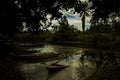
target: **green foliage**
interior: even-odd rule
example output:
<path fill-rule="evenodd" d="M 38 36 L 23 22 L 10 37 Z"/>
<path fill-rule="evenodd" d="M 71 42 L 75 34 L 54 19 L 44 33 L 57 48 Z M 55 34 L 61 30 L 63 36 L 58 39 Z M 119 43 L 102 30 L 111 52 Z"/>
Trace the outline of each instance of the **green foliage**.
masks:
<path fill-rule="evenodd" d="M 93 25 L 90 27 L 91 28 L 86 31 L 86 32 L 91 33 L 112 33 L 113 32 L 113 28 L 112 25 L 108 24 L 105 24 L 101 22 L 101 23 L 96 24 L 98 25 Z"/>
<path fill-rule="evenodd" d="M 117 33 L 115 34 L 120 35 L 120 20 L 116 21 L 114 20 L 112 23 L 114 33 Z"/>
<path fill-rule="evenodd" d="M 119 63 L 119 57 L 115 52 L 109 51 L 107 51 L 103 50 L 105 51 L 97 50 L 89 50 L 85 51 L 85 54 L 88 58 L 90 60 L 96 64 L 96 68 L 99 69 L 106 69 L 111 66 L 116 65 L 120 64 Z"/>
<path fill-rule="evenodd" d="M 18 42 L 27 43 L 36 43 L 45 42 L 49 42 L 50 41 L 52 37 L 52 33 L 48 31 L 44 31 L 36 34 L 31 33 L 33 34 L 29 33 L 24 33 L 16 34 L 15 40 Z"/>
<path fill-rule="evenodd" d="M 91 33 L 87 34 L 78 34 L 80 35 L 76 36 L 76 40 L 79 42 L 84 43 L 82 44 L 86 45 L 86 47 L 92 48 L 103 49 L 108 50 L 112 50 L 119 51 L 120 47 L 119 45 L 120 45 L 119 39 L 120 41 L 120 36 L 117 36 L 113 34 L 103 33 L 99 33 L 91 34 L 93 33 L 89 34 Z"/>
<path fill-rule="evenodd" d="M 92 23 L 95 24 L 97 24 L 94 22 L 100 22 L 98 21 L 102 20 L 107 23 L 108 21 L 107 19 L 109 18 L 113 20 L 114 19 L 117 17 L 119 17 L 120 10 L 119 5 L 120 7 L 120 2 L 115 0 L 88 0 L 93 4 L 90 9 L 87 2 L 83 2 L 76 0 L 66 0 L 68 1 L 60 0 L 51 0 L 50 2 L 46 0 L 43 1 L 39 0 L 5 0 L 0 3 L 1 4 L 0 8 L 1 7 L 0 15 L 1 19 L 1 25 L 3 25 L 4 26 L 0 28 L 0 33 L 4 35 L 13 34 L 20 31 L 18 27 L 21 27 L 22 23 L 25 22 L 27 27 L 28 27 L 34 31 L 39 31 L 40 27 L 42 27 L 44 24 L 46 29 L 47 28 L 51 25 L 51 20 L 55 20 L 59 19 L 62 15 L 62 13 L 58 10 L 66 9 L 64 10 L 69 10 L 70 8 L 74 8 L 76 13 L 77 12 L 80 13 L 82 17 L 83 30 L 84 32 L 85 26 L 85 16 L 88 16 L 91 11 L 89 10 L 94 10 L 93 14 L 92 15 Z M 50 21 L 47 23 L 46 24 L 47 18 L 46 16 L 48 15 L 48 14 L 51 15 Z M 115 31 L 119 30 L 118 29 L 118 25 L 116 25 L 116 27 Z M 109 30 L 106 31 L 109 32 Z M 110 6 L 113 5 L 115 6 Z M 116 22 L 115 24 L 117 24 Z M 109 5 L 106 5 L 107 4 Z M 99 32 L 99 29 L 98 30 Z"/>
<path fill-rule="evenodd" d="M 84 1 L 86 2 L 78 2 L 75 7 L 75 11 L 79 13 L 80 13 L 80 15 L 82 22 L 82 28 L 84 34 L 85 29 L 85 25 L 86 17 L 90 16 L 91 11 L 90 10 L 89 5 L 88 7 L 88 2 Z"/>
<path fill-rule="evenodd" d="M 92 21 L 92 23 L 96 24 L 96 22 L 97 22 L 101 19 L 106 22 L 108 18 L 109 20 L 110 16 L 110 15 L 115 18 L 115 17 L 119 16 L 120 6 L 119 8 L 120 4 L 120 1 L 116 0 L 89 0 L 89 2 L 92 2 L 93 6 L 92 4 L 91 9 L 95 10 L 94 11 L 93 15 L 91 16 L 93 16 Z M 110 6 L 113 5 L 115 6 Z"/>
<path fill-rule="evenodd" d="M 89 50 L 85 52 L 85 54 L 88 58 L 90 60 L 96 63 L 97 71 L 90 76 L 86 79 L 84 80 L 119 80 L 120 76 L 119 77 L 120 71 L 120 67 L 119 63 L 120 61 L 119 60 L 120 56 L 114 52 L 108 51 L 94 50 Z"/>
<path fill-rule="evenodd" d="M 59 19 L 62 15 L 62 13 L 58 10 L 64 9 L 68 10 L 70 8 L 74 7 L 77 2 L 77 0 L 66 0 L 68 1 L 60 0 L 50 0 L 52 1 L 44 0 L 45 1 L 39 0 L 11 0 L 7 1 L 9 0 L 5 0 L 0 3 L 0 9 L 1 9 L 0 13 L 0 17 L 2 18 L 0 18 L 2 25 L 1 23 L 2 27 L 0 29 L 0 33 L 5 35 L 6 33 L 7 35 L 12 33 L 13 34 L 19 31 L 19 28 L 17 27 L 21 27 L 22 23 L 25 22 L 27 27 L 29 27 L 33 30 L 31 31 L 38 31 L 41 26 L 45 25 L 45 28 L 49 27 L 51 24 L 51 20 L 55 19 L 53 20 Z M 51 17 L 48 26 L 46 22 L 47 20 L 47 16 L 48 14 L 52 16 Z"/>
<path fill-rule="evenodd" d="M 55 32 L 53 37 L 53 41 L 74 41 L 75 39 L 76 34 L 78 31 L 79 30 L 75 29 L 73 25 L 69 25 L 66 19 L 64 19 L 66 18 L 62 19 L 60 23 L 59 30 Z"/>

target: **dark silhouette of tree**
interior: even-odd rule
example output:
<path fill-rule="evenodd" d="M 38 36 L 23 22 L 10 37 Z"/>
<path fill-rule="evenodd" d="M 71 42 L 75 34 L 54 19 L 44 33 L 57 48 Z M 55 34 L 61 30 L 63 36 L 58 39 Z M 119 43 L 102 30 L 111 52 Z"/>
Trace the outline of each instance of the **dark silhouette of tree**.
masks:
<path fill-rule="evenodd" d="M 82 2 L 80 12 L 81 10 L 80 14 L 82 18 L 81 21 L 82 19 L 82 24 L 83 34 L 85 30 L 85 25 L 86 15 L 88 17 L 90 13 L 90 8 L 89 10 L 88 3 L 86 2 Z"/>
<path fill-rule="evenodd" d="M 6 27 L 1 27 L 0 32 L 2 34 L 7 34 L 17 32 L 16 28 L 17 29 L 20 29 L 17 27 L 21 27 L 22 22 L 26 22 L 28 28 L 29 26 L 32 30 L 33 31 L 38 31 L 39 29 L 42 25 L 43 22 L 45 24 L 47 20 L 46 16 L 49 14 L 52 15 L 51 20 L 54 19 L 58 19 L 60 18 L 62 14 L 59 10 L 64 9 L 68 10 L 68 9 L 73 7 L 76 3 L 77 0 L 66 0 L 68 1 L 62 0 L 50 0 L 52 1 L 44 0 L 11 0 L 7 1 L 9 0 L 5 0 L 0 3 L 1 12 L 0 10 L 0 12 L 1 22 L 2 20 L 1 24 Z"/>
<path fill-rule="evenodd" d="M 72 0 L 65 1 L 63 0 L 50 0 L 52 1 L 44 0 L 45 1 L 37 0 L 18 0 L 18 4 L 21 5 L 21 12 L 23 17 L 24 17 L 27 24 L 27 27 L 29 27 L 33 30 L 31 31 L 39 31 L 40 26 L 41 27 L 45 29 L 49 27 L 50 25 L 51 27 L 51 20 L 55 19 L 53 20 L 55 20 L 59 19 L 62 15 L 62 13 L 58 10 L 62 9 L 66 9 L 67 10 L 72 7 L 73 7 L 75 3 L 77 0 L 72 1 Z M 47 17 L 45 16 L 49 15 L 47 14 L 51 15 L 50 22 L 47 24 L 46 25 Z M 44 27 L 42 27 L 43 25 L 44 23 Z"/>
<path fill-rule="evenodd" d="M 82 28 L 84 34 L 85 29 L 85 25 L 86 15 L 87 17 L 90 16 L 91 11 L 90 10 L 89 5 L 88 7 L 88 2 L 84 1 L 86 2 L 78 2 L 80 3 L 76 4 L 75 9 L 76 12 L 80 13 L 80 15 L 82 22 Z"/>
<path fill-rule="evenodd" d="M 0 33 L 4 35 L 7 34 L 13 34 L 18 31 L 17 25 L 18 27 L 19 21 L 18 22 L 20 15 L 21 14 L 18 14 L 19 11 L 16 5 L 15 5 L 13 0 L 5 0 L 1 2 L 0 5 L 0 18 L 1 24 L 0 25 L 1 25 L 0 29 Z"/>
<path fill-rule="evenodd" d="M 74 41 L 74 36 L 75 38 L 76 32 L 79 30 L 75 29 L 76 28 L 72 25 L 69 25 L 67 19 L 64 17 L 62 17 L 59 22 L 58 30 L 56 31 L 54 37 L 53 36 L 53 41 L 64 41 L 62 42 L 67 41 Z"/>
<path fill-rule="evenodd" d="M 101 22 L 99 23 L 96 24 L 98 25 L 91 25 L 90 29 L 86 30 L 90 33 L 109 33 L 113 32 L 113 28 L 112 25 L 108 24 L 105 24 Z"/>
<path fill-rule="evenodd" d="M 50 0 L 52 1 L 44 0 L 10 0 L 5 0 L 0 3 L 0 13 L 1 25 L 2 25 L 0 29 L 0 33 L 3 34 L 13 34 L 19 31 L 19 28 L 17 27 L 21 27 L 22 22 L 26 22 L 28 28 L 29 26 L 32 30 L 33 31 L 38 31 L 39 29 L 42 25 L 43 22 L 45 25 L 47 20 L 46 15 L 51 14 L 49 15 L 53 15 L 52 16 L 50 20 L 54 19 L 58 19 L 60 18 L 62 14 L 59 10 L 66 9 L 64 10 L 69 10 L 71 8 L 75 8 L 75 11 L 81 14 L 83 27 L 82 28 L 84 32 L 85 26 L 85 17 L 87 13 L 88 8 L 89 9 L 87 6 L 88 4 L 86 2 L 82 3 L 81 1 L 77 0 L 66 0 L 68 1 L 62 0 Z M 120 10 L 119 5 L 120 7 L 120 1 L 116 0 L 88 0 L 93 4 L 90 9 L 94 10 L 92 19 L 92 23 L 94 23 L 94 24 L 100 20 L 101 19 L 106 22 L 107 22 L 107 20 L 111 14 L 117 16 L 115 17 L 119 17 L 120 15 Z M 50 26 L 49 24 L 48 26 L 46 27 Z M 50 24 L 52 23 L 48 23 Z"/>
<path fill-rule="evenodd" d="M 120 1 L 118 0 L 89 0 L 89 2 L 92 2 L 91 10 L 92 8 L 94 11 L 93 15 L 91 16 L 93 16 L 92 19 L 92 23 L 95 24 L 98 22 L 100 22 L 98 21 L 102 19 L 105 23 L 109 21 L 106 20 L 109 19 L 109 18 L 112 13 L 112 16 L 119 17 L 120 15 L 120 6 L 119 8 L 120 4 Z"/>
<path fill-rule="evenodd" d="M 120 20 L 116 21 L 115 19 L 113 22 L 112 20 L 113 32 L 114 32 L 119 35 L 120 35 Z"/>

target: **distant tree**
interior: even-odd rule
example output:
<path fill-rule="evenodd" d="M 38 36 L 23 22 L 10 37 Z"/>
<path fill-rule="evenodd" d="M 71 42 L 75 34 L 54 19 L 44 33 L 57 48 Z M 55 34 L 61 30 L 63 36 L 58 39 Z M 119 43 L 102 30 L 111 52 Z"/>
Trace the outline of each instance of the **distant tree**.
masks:
<path fill-rule="evenodd" d="M 113 32 L 114 32 L 119 35 L 120 35 L 120 20 L 116 21 L 117 20 L 113 21 L 112 20 Z"/>
<path fill-rule="evenodd" d="M 88 33 L 112 33 L 113 32 L 113 28 L 111 24 L 105 24 L 101 22 L 99 23 L 98 23 L 95 25 L 91 25 L 90 29 L 87 30 Z"/>
<path fill-rule="evenodd" d="M 55 32 L 54 36 L 54 40 L 61 41 L 73 41 L 78 30 L 76 29 L 75 28 L 73 25 L 69 25 L 67 20 L 64 16 L 63 19 L 62 17 L 59 23 L 60 25 L 57 27 L 59 28 L 58 31 Z"/>
<path fill-rule="evenodd" d="M 88 2 L 84 1 L 86 2 L 79 2 L 79 4 L 75 6 L 75 11 L 79 13 L 80 13 L 80 15 L 82 22 L 82 28 L 84 34 L 85 29 L 85 25 L 86 15 L 87 17 L 90 16 L 91 11 L 90 10 L 89 5 L 88 7 Z"/>

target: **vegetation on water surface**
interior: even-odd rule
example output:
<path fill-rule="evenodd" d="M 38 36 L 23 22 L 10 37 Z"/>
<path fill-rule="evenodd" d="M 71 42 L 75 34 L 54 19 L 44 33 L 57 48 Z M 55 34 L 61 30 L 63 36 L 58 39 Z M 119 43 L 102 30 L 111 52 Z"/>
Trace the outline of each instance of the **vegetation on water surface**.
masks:
<path fill-rule="evenodd" d="M 120 76 L 119 77 L 120 71 L 120 54 L 115 52 L 109 51 L 94 50 L 90 50 L 85 52 L 85 56 L 87 56 L 87 59 L 91 61 L 96 64 L 96 69 L 97 67 L 96 71 L 97 72 L 95 72 L 90 76 L 85 79 L 86 80 L 119 80 Z"/>

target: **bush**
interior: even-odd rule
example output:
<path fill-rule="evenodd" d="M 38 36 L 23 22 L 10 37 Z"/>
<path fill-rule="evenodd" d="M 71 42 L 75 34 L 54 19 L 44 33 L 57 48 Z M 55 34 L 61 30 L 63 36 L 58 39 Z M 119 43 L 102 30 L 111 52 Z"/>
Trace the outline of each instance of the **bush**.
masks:
<path fill-rule="evenodd" d="M 76 40 L 84 44 L 85 45 L 87 45 L 89 47 L 99 49 L 110 50 L 114 50 L 119 51 L 120 49 L 120 36 L 116 36 L 113 34 L 101 33 L 98 33 L 94 34 L 78 34 L 80 35 L 76 36 Z"/>

